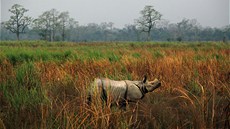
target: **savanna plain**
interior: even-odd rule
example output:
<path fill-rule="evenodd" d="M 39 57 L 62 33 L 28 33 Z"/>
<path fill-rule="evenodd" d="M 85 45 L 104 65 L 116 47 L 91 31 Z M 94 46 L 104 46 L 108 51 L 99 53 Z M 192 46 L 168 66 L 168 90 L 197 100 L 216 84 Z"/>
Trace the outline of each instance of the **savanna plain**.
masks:
<path fill-rule="evenodd" d="M 67 128 L 65 129 L 92 128 L 98 129 L 102 128 L 127 129 L 141 128 L 162 129 L 183 129 L 230 128 L 230 44 L 219 42 L 124 42 L 79 43 L 63 42 L 29 41 L 0 41 L 0 128 L 7 129 L 48 128 Z M 145 74 L 150 81 L 157 77 L 161 82 L 162 86 L 151 93 L 146 94 L 146 97 L 136 103 L 131 103 L 127 106 L 126 110 L 122 110 L 117 107 L 112 107 L 108 104 L 102 103 L 92 103 L 90 106 L 86 104 L 87 90 L 95 77 L 105 77 L 116 80 L 141 80 Z"/>

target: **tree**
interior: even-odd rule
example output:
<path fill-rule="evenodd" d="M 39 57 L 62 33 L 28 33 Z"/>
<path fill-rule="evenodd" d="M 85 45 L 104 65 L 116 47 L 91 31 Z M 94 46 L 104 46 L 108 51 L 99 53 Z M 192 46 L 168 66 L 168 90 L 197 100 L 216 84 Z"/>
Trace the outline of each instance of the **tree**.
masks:
<path fill-rule="evenodd" d="M 10 12 L 14 15 L 10 16 L 10 17 L 9 21 L 7 21 L 3 24 L 5 24 L 5 28 L 13 33 L 15 33 L 17 37 L 17 40 L 19 40 L 19 37 L 20 33 L 25 33 L 25 30 L 31 22 L 32 20 L 32 18 L 28 16 L 24 16 L 24 13 L 28 11 L 27 9 L 26 9 L 22 6 L 18 4 L 14 4 L 11 8 L 10 10 L 9 8 L 9 12 Z"/>
<path fill-rule="evenodd" d="M 70 21 L 69 12 L 61 12 L 59 16 L 57 17 L 60 19 L 60 23 L 61 31 L 62 41 L 65 41 L 66 33 L 65 34 L 67 24 L 68 24 L 69 19 Z"/>
<path fill-rule="evenodd" d="M 60 28 L 59 16 L 59 12 L 55 9 L 51 9 L 50 11 L 46 11 L 36 19 L 34 21 L 34 29 L 38 31 L 40 36 L 42 37 L 42 39 L 46 40 L 53 41 L 57 38 L 56 35 L 58 33 L 58 29 Z"/>
<path fill-rule="evenodd" d="M 59 27 L 60 23 L 58 20 L 59 20 L 59 16 L 58 18 L 59 13 L 56 9 L 52 9 L 49 11 L 51 15 L 51 41 L 53 42 L 55 40 L 58 27 Z"/>
<path fill-rule="evenodd" d="M 51 42 L 51 15 L 49 11 L 47 11 L 45 12 L 36 19 L 34 21 L 34 30 L 38 31 L 38 32 L 42 39 L 46 40 L 50 40 Z"/>
<path fill-rule="evenodd" d="M 34 29 L 37 30 L 42 39 L 52 41 L 62 40 L 65 41 L 67 37 L 67 32 L 73 29 L 76 29 L 76 27 L 78 23 L 72 18 L 70 18 L 69 13 L 70 12 L 64 12 L 58 13 L 60 12 L 55 9 L 50 9 L 52 10 L 48 11 L 45 12 L 36 19 L 34 21 Z"/>
<path fill-rule="evenodd" d="M 224 27 L 223 30 L 223 34 L 224 34 L 223 38 L 223 42 L 226 43 L 227 43 L 229 38 L 230 38 L 230 25 L 228 25 Z M 227 37 L 227 35 L 228 35 L 228 36 Z"/>
<path fill-rule="evenodd" d="M 78 35 L 79 31 L 78 33 L 78 28 L 79 26 L 77 21 L 73 18 L 69 18 L 69 22 L 68 20 L 67 25 L 65 28 L 66 28 L 65 33 L 65 37 L 68 41 L 72 40 L 70 41 L 77 41 L 77 40 L 79 36 Z"/>
<path fill-rule="evenodd" d="M 177 23 L 178 31 L 178 36 L 179 38 L 180 36 L 181 40 L 193 41 L 191 40 L 196 41 L 198 40 L 198 37 L 197 37 L 199 33 L 200 24 L 198 23 L 196 19 L 183 19 L 181 22 Z"/>
<path fill-rule="evenodd" d="M 147 38 L 148 42 L 150 39 L 150 33 L 153 27 L 155 26 L 156 22 L 160 20 L 162 15 L 157 11 L 152 7 L 154 6 L 145 6 L 143 10 L 139 13 L 141 13 L 141 17 L 138 19 L 136 21 L 138 27 L 142 32 L 146 32 L 148 36 Z"/>
<path fill-rule="evenodd" d="M 59 25 L 60 27 L 60 23 L 58 22 L 59 16 L 58 18 L 59 12 L 55 9 L 51 9 L 50 11 L 46 11 L 36 19 L 34 21 L 34 29 L 38 31 L 39 31 L 39 35 L 45 40 L 54 41 L 56 37 L 55 38 Z"/>
<path fill-rule="evenodd" d="M 109 23 L 105 22 L 102 22 L 100 26 L 101 26 L 101 29 L 103 33 L 104 37 L 104 41 L 108 41 L 108 39 L 112 37 L 113 27 L 114 23 L 112 22 L 107 22 Z"/>
<path fill-rule="evenodd" d="M 139 41 L 139 32 L 136 27 L 135 25 L 125 25 L 125 27 L 121 30 L 120 34 L 121 33 L 119 37 L 123 40 L 128 41 Z"/>

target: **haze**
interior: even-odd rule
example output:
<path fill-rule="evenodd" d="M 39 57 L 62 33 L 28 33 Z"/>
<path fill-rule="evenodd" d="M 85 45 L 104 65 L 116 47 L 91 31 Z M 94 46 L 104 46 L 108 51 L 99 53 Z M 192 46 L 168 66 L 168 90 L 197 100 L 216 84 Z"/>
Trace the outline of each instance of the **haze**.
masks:
<path fill-rule="evenodd" d="M 5 21 L 8 20 L 11 14 L 8 11 L 14 3 L 20 4 L 24 6 L 24 8 L 29 9 L 29 12 L 26 14 L 35 18 L 42 14 L 45 11 L 47 11 L 53 8 L 57 9 L 59 11 L 68 11 L 73 18 L 78 21 L 80 25 L 85 25 L 89 23 L 96 23 L 100 24 L 102 22 L 113 22 L 115 27 L 121 28 L 128 24 L 133 24 L 135 19 L 137 19 L 140 15 L 139 11 L 143 9 L 145 5 L 153 5 L 155 9 L 159 11 L 163 16 L 162 18 L 168 20 L 172 23 L 180 22 L 183 18 L 192 19 L 196 19 L 202 26 L 207 27 L 207 26 L 214 27 L 222 27 L 230 24 L 229 12 L 230 12 L 229 5 L 230 7 L 229 0 L 1 0 L 1 21 Z"/>

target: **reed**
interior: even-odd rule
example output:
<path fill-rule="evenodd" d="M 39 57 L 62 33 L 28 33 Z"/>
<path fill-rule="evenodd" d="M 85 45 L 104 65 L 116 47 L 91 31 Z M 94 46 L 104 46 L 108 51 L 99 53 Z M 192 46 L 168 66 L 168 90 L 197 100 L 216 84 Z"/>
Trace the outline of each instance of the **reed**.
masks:
<path fill-rule="evenodd" d="M 40 41 L 4 41 L 0 43 L 0 128 L 107 128 L 229 128 L 230 82 L 230 45 L 217 42 L 203 43 L 137 43 L 133 42 L 127 43 L 52 43 Z M 156 78 L 160 79 L 162 83 L 162 87 L 152 93 L 147 94 L 145 98 L 137 103 L 130 103 L 125 111 L 101 102 L 100 97 L 96 98 L 90 106 L 86 104 L 87 91 L 91 83 L 95 77 L 106 77 L 117 80 L 122 80 L 126 79 L 135 80 L 141 80 L 146 73 L 150 80 Z"/>

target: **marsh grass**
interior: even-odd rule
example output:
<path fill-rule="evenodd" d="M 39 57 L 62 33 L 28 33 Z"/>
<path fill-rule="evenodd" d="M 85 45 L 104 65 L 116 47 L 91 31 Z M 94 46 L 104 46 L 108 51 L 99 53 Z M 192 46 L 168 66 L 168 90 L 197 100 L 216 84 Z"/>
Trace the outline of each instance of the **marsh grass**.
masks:
<path fill-rule="evenodd" d="M 17 42 L 13 41 L 7 42 L 4 41 L 0 43 L 0 86 L 0 128 L 106 128 L 180 128 L 229 128 L 230 78 L 230 68 L 229 45 L 216 42 L 206 43 L 118 43 L 52 43 L 40 41 L 27 41 Z M 137 103 L 130 103 L 125 111 L 115 107 L 111 107 L 110 103 L 106 104 L 101 101 L 100 97 L 95 98 L 91 106 L 86 104 L 87 91 L 91 83 L 95 77 L 107 77 L 112 79 L 121 80 L 127 79 L 132 80 L 141 80 L 146 73 L 150 80 L 157 78 L 161 80 L 162 86 L 154 92 L 147 94 L 145 98 Z"/>

